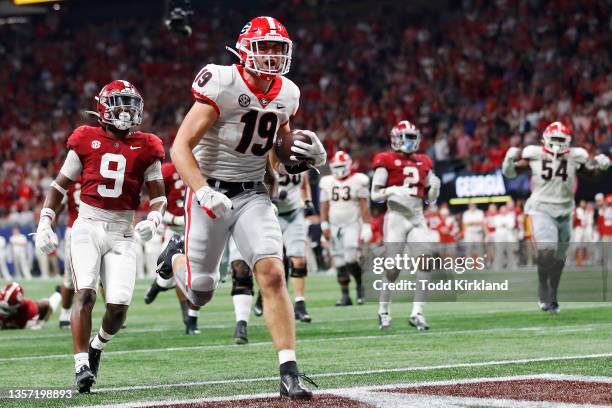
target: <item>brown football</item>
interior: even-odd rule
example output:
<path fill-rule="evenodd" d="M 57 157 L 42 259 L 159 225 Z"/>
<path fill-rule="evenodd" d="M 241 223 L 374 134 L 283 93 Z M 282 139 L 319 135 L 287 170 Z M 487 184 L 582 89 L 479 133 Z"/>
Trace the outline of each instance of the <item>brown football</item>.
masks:
<path fill-rule="evenodd" d="M 291 132 L 283 136 L 279 134 L 276 139 L 274 146 L 274 151 L 277 157 L 280 162 L 286 165 L 295 165 L 301 163 L 301 160 L 295 161 L 290 159 L 291 156 L 296 155 L 299 160 L 299 155 L 297 155 L 291 151 L 294 141 L 299 140 L 305 143 L 311 144 L 311 139 L 306 135 L 305 135 L 298 130 L 292 130 Z"/>

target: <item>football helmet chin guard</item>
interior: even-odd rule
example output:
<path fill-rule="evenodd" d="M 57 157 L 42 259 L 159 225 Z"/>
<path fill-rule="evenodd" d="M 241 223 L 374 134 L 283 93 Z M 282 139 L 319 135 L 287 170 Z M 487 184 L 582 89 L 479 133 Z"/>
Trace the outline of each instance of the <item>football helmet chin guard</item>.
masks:
<path fill-rule="evenodd" d="M 556 121 L 547 126 L 543 133 L 542 142 L 544 145 L 544 149 L 556 157 L 566 153 L 570 150 L 571 136 L 570 132 L 566 125 L 558 121 Z"/>
<path fill-rule="evenodd" d="M 85 111 L 97 117 L 101 123 L 113 126 L 117 129 L 124 131 L 141 124 L 144 107 L 143 99 L 140 93 L 132 84 L 127 81 L 121 80 L 115 80 L 104 86 L 95 98 L 96 102 L 96 112 L 92 111 Z"/>
<path fill-rule="evenodd" d="M 393 150 L 402 152 L 408 154 L 416 152 L 419 148 L 422 137 L 420 132 L 412 123 L 407 120 L 402 120 L 392 128 L 390 136 L 391 138 L 391 146 Z"/>
<path fill-rule="evenodd" d="M 269 80 L 273 79 L 276 75 L 284 75 L 288 73 L 290 69 L 292 52 L 292 42 L 285 27 L 279 21 L 272 17 L 262 16 L 264 17 L 257 17 L 248 22 L 242 29 L 236 43 L 236 50 L 226 46 L 227 50 L 238 56 L 245 68 L 256 76 Z M 278 43 L 281 47 L 277 50 L 268 48 L 263 46 L 264 43 Z"/>
<path fill-rule="evenodd" d="M 337 151 L 331 160 L 329 165 L 332 175 L 338 179 L 343 179 L 347 177 L 351 174 L 352 163 L 352 159 L 348 154 L 343 151 Z"/>
<path fill-rule="evenodd" d="M 0 315 L 8 316 L 14 314 L 22 303 L 24 299 L 24 291 L 22 286 L 15 282 L 10 282 L 0 293 Z"/>

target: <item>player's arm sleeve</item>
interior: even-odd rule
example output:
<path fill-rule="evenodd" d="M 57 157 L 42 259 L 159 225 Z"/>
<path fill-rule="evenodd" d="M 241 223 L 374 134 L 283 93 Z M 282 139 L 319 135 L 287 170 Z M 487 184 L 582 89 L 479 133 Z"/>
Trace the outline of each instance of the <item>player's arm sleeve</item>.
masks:
<path fill-rule="evenodd" d="M 331 200 L 330 199 L 328 191 L 328 180 L 327 176 L 326 176 L 321 179 L 319 186 L 320 191 L 319 196 L 319 198 L 321 202 L 327 201 Z"/>
<path fill-rule="evenodd" d="M 147 182 L 155 180 L 163 180 L 163 177 L 161 169 L 161 161 L 159 160 L 155 160 L 145 171 L 144 176 L 144 180 Z"/>
<path fill-rule="evenodd" d="M 370 194 L 369 187 L 369 180 L 368 176 L 362 173 L 360 173 L 359 175 L 358 173 L 359 181 L 359 186 L 356 195 L 360 198 L 369 198 Z"/>
<path fill-rule="evenodd" d="M 436 176 L 432 170 L 430 170 L 427 175 L 426 184 L 427 189 L 428 187 L 427 195 L 428 201 L 431 203 L 435 202 L 438 198 L 440 193 L 441 183 L 440 179 Z"/>
<path fill-rule="evenodd" d="M 372 180 L 371 199 L 376 202 L 380 202 L 385 200 L 387 196 L 384 192 L 386 185 L 387 185 L 388 175 L 389 174 L 386 168 L 382 167 L 378 167 L 375 171 Z"/>
<path fill-rule="evenodd" d="M 81 161 L 79 157 L 75 151 L 71 149 L 68 152 L 67 156 L 61 169 L 60 168 L 60 173 L 68 178 L 73 181 L 78 178 L 82 171 L 82 165 Z"/>
<path fill-rule="evenodd" d="M 221 114 L 218 102 L 221 87 L 220 84 L 219 71 L 216 66 L 212 64 L 207 64 L 197 75 L 192 84 L 192 93 L 196 101 L 211 105 L 219 115 Z"/>

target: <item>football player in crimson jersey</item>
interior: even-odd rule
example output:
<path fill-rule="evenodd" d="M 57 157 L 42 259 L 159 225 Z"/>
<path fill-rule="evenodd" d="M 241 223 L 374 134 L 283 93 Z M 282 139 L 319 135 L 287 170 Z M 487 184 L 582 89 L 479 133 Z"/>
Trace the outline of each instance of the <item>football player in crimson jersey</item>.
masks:
<path fill-rule="evenodd" d="M 59 328 L 70 328 L 71 309 L 74 295 L 74 287 L 72 275 L 72 267 L 70 251 L 71 233 L 72 227 L 78 215 L 78 207 L 80 203 L 81 184 L 80 177 L 71 184 L 64 199 L 64 203 L 68 213 L 67 227 L 65 231 L 64 240 L 64 274 L 63 285 L 61 286 L 62 306 L 59 318 Z"/>
<path fill-rule="evenodd" d="M 44 324 L 58 307 L 61 301 L 61 296 L 58 289 L 49 298 L 38 301 L 33 301 L 24 297 L 24 289 L 16 282 L 10 282 L 0 293 L 0 329 L 41 329 Z"/>
<path fill-rule="evenodd" d="M 600 154 L 590 161 L 588 152 L 582 147 L 570 147 L 572 136 L 567 126 L 557 121 L 547 126 L 543 133 L 542 145 L 533 145 L 520 149 L 516 147 L 509 148 L 505 156 L 502 168 L 503 173 L 506 177 L 515 178 L 519 172 L 531 170 L 531 184 L 532 192 L 525 206 L 525 212 L 529 216 L 532 227 L 533 240 L 537 243 L 538 254 L 537 258 L 539 285 L 539 305 L 541 310 L 556 314 L 560 312 L 557 296 L 557 291 L 565 262 L 571 230 L 571 216 L 574 205 L 574 184 L 577 176 L 599 177 L 609 169 L 610 161 L 606 155 Z"/>
<path fill-rule="evenodd" d="M 352 161 L 349 154 L 338 150 L 330 162 L 331 175 L 324 176 L 320 181 L 321 220 L 321 228 L 326 239 L 331 242 L 333 255 L 337 272 L 337 279 L 341 289 L 342 298 L 336 302 L 336 306 L 348 306 L 353 304 L 349 294 L 350 275 L 355 279 L 357 304 L 364 304 L 364 289 L 362 283 L 362 271 L 359 261 L 359 246 L 360 242 L 367 244 L 372 238 L 372 229 L 370 223 L 369 198 L 369 177 L 362 173 L 352 172 Z"/>
<path fill-rule="evenodd" d="M 304 384 L 296 364 L 294 312 L 287 291 L 282 260 L 282 236 L 279 223 L 263 183 L 268 154 L 276 138 L 288 135 L 292 131 L 288 123 L 299 107 L 299 88 L 284 75 L 290 70 L 292 43 L 284 26 L 273 17 L 257 17 L 246 24 L 239 35 L 234 53 L 240 58 L 240 65 L 224 66 L 209 64 L 198 73 L 192 85 L 195 102 L 181 124 L 172 148 L 172 159 L 188 187 L 186 212 L 185 256 L 169 261 L 178 285 L 195 305 L 202 306 L 211 300 L 219 280 L 219 264 L 226 242 L 231 234 L 248 267 L 253 270 L 262 292 L 265 319 L 279 357 L 280 369 L 280 394 L 293 398 L 311 399 L 312 394 Z M 299 164 L 285 167 L 286 172 L 293 174 L 304 172 L 311 166 L 322 166 L 326 160 L 326 152 L 316 135 L 310 131 L 302 131 L 312 143 L 295 141 L 292 150 L 299 158 Z"/>
<path fill-rule="evenodd" d="M 36 235 L 36 247 L 46 254 L 56 249 L 58 241 L 51 225 L 71 184 L 81 175 L 81 188 L 79 214 L 72 227 L 70 252 L 76 298 L 72 313 L 71 326 L 73 340 L 77 389 L 81 392 L 88 392 L 96 380 L 101 352 L 123 324 L 133 293 L 136 275 L 137 245 L 135 233 L 144 241 L 150 240 L 161 222 L 166 204 L 161 169 L 164 152 L 162 141 L 156 135 L 131 130 L 142 122 L 143 99 L 134 86 L 127 81 L 117 80 L 104 86 L 97 97 L 96 112 L 90 112 L 98 118 L 100 127 L 82 126 L 76 129 L 69 138 L 67 144 L 69 151 L 59 174 L 52 183 L 45 201 Z M 92 322 L 91 315 L 96 299 L 97 284 L 100 279 L 105 289 L 106 311 L 98 334 L 89 342 Z M 139 205 L 141 188 L 146 183 L 150 198 L 150 213 L 133 228 L 134 214 Z"/>
<path fill-rule="evenodd" d="M 373 201 L 387 200 L 388 209 L 384 222 L 384 241 L 388 243 L 423 243 L 435 241 L 432 232 L 428 229 L 423 214 L 424 201 L 434 202 L 439 195 L 440 181 L 433 171 L 433 164 L 426 154 L 417 153 L 422 136 L 418 129 L 406 119 L 394 126 L 391 132 L 391 151 L 382 152 L 375 155 L 372 162 L 372 167 L 375 171 L 373 178 L 371 197 Z M 430 328 L 423 315 L 424 293 L 417 289 L 409 322 L 420 331 Z M 390 328 L 390 293 L 388 290 L 381 293 L 379 305 L 379 326 L 381 330 Z M 399 271 L 390 271 L 385 277 L 392 282 L 397 278 Z M 423 271 L 417 271 L 417 280 L 427 280 L 427 274 Z"/>
<path fill-rule="evenodd" d="M 185 185 L 178 173 L 174 164 L 170 162 L 162 164 L 162 172 L 166 195 L 168 203 L 166 210 L 163 217 L 163 221 L 166 227 L 164 237 L 164 244 L 162 249 L 162 253 L 174 235 L 178 234 L 183 237 L 185 228 L 184 215 L 184 201 Z M 187 335 L 198 335 L 201 333 L 198 327 L 199 307 L 192 304 L 188 301 L 183 293 L 176 285 L 174 278 L 165 279 L 158 275 L 148 290 L 145 295 L 145 303 L 150 304 L 155 300 L 159 292 L 166 291 L 171 288 L 175 288 L 181 309 L 184 324 L 185 323 Z"/>

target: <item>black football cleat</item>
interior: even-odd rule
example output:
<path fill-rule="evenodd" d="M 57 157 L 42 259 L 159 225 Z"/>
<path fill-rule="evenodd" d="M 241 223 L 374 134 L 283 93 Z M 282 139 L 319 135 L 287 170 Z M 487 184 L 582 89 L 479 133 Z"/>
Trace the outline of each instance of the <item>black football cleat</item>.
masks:
<path fill-rule="evenodd" d="M 554 315 L 558 315 L 560 312 L 560 307 L 558 303 L 556 302 L 551 302 L 550 305 L 548 312 Z"/>
<path fill-rule="evenodd" d="M 358 286 L 357 286 L 356 290 L 357 294 L 357 304 L 359 305 L 363 305 L 364 303 L 364 289 L 363 284 Z"/>
<path fill-rule="evenodd" d="M 235 344 L 243 345 L 248 344 L 247 327 L 247 323 L 248 322 L 241 320 L 237 322 L 236 329 L 234 335 L 234 340 Z"/>
<path fill-rule="evenodd" d="M 162 251 L 157 260 L 157 264 L 156 273 L 160 275 L 164 279 L 169 279 L 173 276 L 172 267 L 172 259 L 173 255 L 178 254 L 184 254 L 184 238 L 179 234 L 174 234 L 170 239 L 166 248 Z"/>
<path fill-rule="evenodd" d="M 351 298 L 348 296 L 343 296 L 341 299 L 336 302 L 335 306 L 349 306 L 353 305 Z"/>
<path fill-rule="evenodd" d="M 305 380 L 316 387 L 318 387 L 315 382 L 304 374 L 283 374 L 280 379 L 280 396 L 294 400 L 310 400 L 313 395 L 311 391 L 305 385 L 302 380 Z"/>
<path fill-rule="evenodd" d="M 193 316 L 188 316 L 186 326 L 186 334 L 189 335 L 197 335 L 201 334 L 201 332 L 198 327 L 197 321 L 197 317 Z"/>
<path fill-rule="evenodd" d="M 305 302 L 303 301 L 297 301 L 294 306 L 294 309 L 295 319 L 302 322 L 309 323 L 310 323 L 312 319 L 311 318 L 308 313 L 306 309 Z"/>
<path fill-rule="evenodd" d="M 79 393 L 90 393 L 91 387 L 95 382 L 95 376 L 87 365 L 85 365 L 75 374 L 76 386 Z"/>
<path fill-rule="evenodd" d="M 59 323 L 59 328 L 62 329 L 69 329 L 71 328 L 71 324 L 70 321 L 64 321 L 60 320 Z"/>
<path fill-rule="evenodd" d="M 262 293 L 259 293 L 255 303 L 254 310 L 254 314 L 259 317 L 263 315 L 263 300 L 261 294 Z"/>
<path fill-rule="evenodd" d="M 99 366 L 102 350 L 99 350 L 92 347 L 91 344 L 92 341 L 90 340 L 89 348 L 88 352 L 89 366 L 91 371 L 96 378 L 98 374 Z"/>
<path fill-rule="evenodd" d="M 162 286 L 158 285 L 156 281 L 154 281 L 146 293 L 144 299 L 145 304 L 151 304 L 156 298 L 159 293 L 168 290 L 168 288 L 160 287 Z"/>

